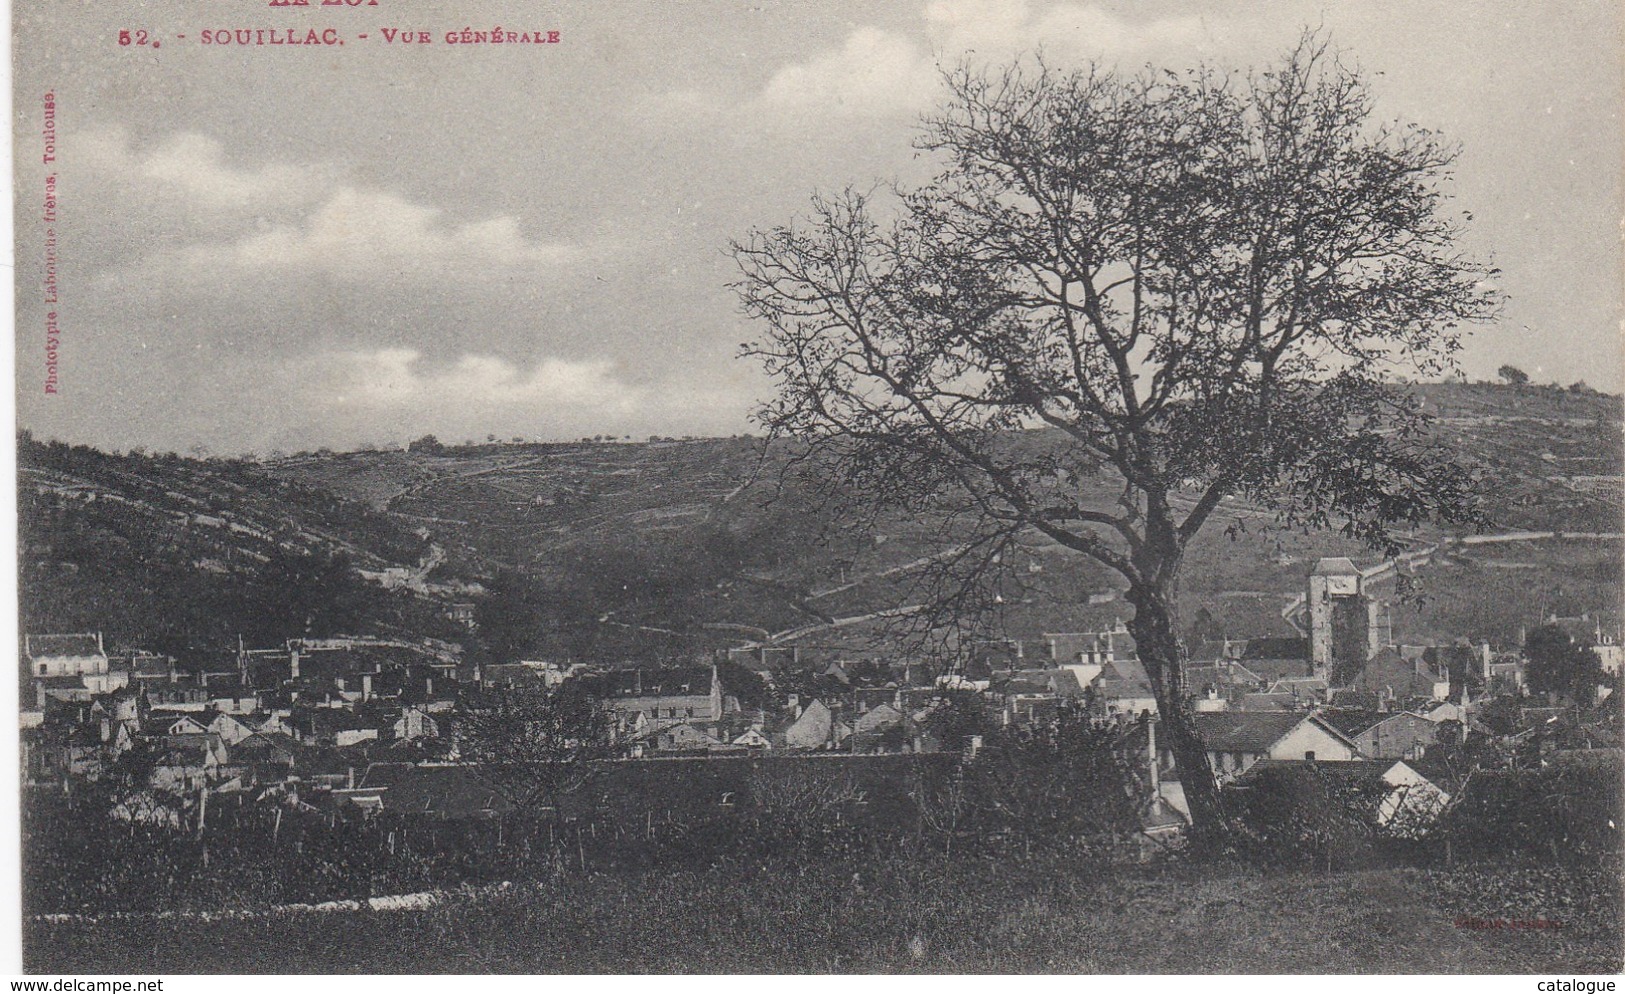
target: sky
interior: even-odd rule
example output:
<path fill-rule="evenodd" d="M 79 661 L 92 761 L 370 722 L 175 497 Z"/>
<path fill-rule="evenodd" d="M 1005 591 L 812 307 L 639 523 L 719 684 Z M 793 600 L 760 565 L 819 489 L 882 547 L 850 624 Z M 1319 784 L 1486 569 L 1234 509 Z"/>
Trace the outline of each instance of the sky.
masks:
<path fill-rule="evenodd" d="M 1264 66 L 1309 27 L 1318 27 L 1372 78 L 1379 118 L 1416 121 L 1463 145 L 1451 192 L 1476 217 L 1465 248 L 1498 264 L 1509 301 L 1501 321 L 1476 330 L 1462 359 L 1467 376 L 1487 379 L 1508 362 L 1538 381 L 1621 389 L 1622 45 L 1618 4 L 1601 2 L 1133 2 L 585 2 L 378 0 L 375 7 L 268 8 L 264 0 L 17 0 L 14 9 L 19 425 L 40 435 L 116 449 L 232 454 L 397 444 L 429 432 L 444 440 L 729 434 L 749 430 L 748 413 L 771 386 L 737 351 L 753 334 L 733 295 L 729 240 L 797 217 L 815 191 L 922 180 L 932 167 L 910 148 L 918 118 L 938 97 L 937 65 L 1008 59 L 1039 47 L 1057 64 Z M 333 28 L 345 46 L 203 46 L 202 31 Z M 446 46 L 445 32 L 495 27 L 560 32 L 557 45 Z M 56 175 L 58 303 L 43 303 L 43 183 Z M 57 394 L 44 393 L 45 311 L 55 309 L 60 336 Z M 56 163 L 42 163 L 43 93 L 55 95 Z M 383 28 L 432 32 L 432 45 L 381 42 Z M 119 30 L 144 31 L 160 46 L 118 45 Z"/>

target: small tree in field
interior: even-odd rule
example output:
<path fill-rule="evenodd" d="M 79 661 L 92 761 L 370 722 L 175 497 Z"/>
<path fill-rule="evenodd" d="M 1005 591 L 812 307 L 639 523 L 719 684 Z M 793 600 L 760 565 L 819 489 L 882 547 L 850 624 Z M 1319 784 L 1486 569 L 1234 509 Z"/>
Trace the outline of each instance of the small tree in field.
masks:
<path fill-rule="evenodd" d="M 1129 626 L 1150 676 L 1198 830 L 1222 830 L 1226 821 L 1187 702 L 1175 607 L 1186 547 L 1232 497 L 1268 511 L 1280 527 L 1333 527 L 1382 551 L 1397 549 L 1395 523 L 1472 519 L 1471 479 L 1426 444 L 1421 408 L 1387 380 L 1403 371 L 1432 377 L 1453 369 L 1461 322 L 1491 317 L 1498 302 L 1486 268 L 1458 252 L 1459 224 L 1440 191 L 1455 152 L 1426 129 L 1376 124 L 1366 83 L 1309 35 L 1276 68 L 1244 77 L 1209 69 L 1135 76 L 1034 65 L 947 73 L 947 100 L 915 144 L 945 164 L 940 175 L 883 211 L 864 193 L 817 199 L 806 223 L 755 232 L 734 247 L 744 309 L 764 330 L 743 352 L 763 362 L 777 393 L 756 417 L 773 432 L 805 439 L 828 490 L 891 506 L 943 510 L 956 524 L 956 552 L 939 563 L 956 576 L 924 619 L 945 623 L 995 603 L 1017 539 L 1037 537 L 1091 557 L 1122 575 L 1135 615 Z"/>
<path fill-rule="evenodd" d="M 1498 377 L 1506 384 L 1515 387 L 1521 387 L 1527 385 L 1529 378 L 1528 374 L 1517 367 L 1508 364 L 1500 367 L 1497 372 Z"/>

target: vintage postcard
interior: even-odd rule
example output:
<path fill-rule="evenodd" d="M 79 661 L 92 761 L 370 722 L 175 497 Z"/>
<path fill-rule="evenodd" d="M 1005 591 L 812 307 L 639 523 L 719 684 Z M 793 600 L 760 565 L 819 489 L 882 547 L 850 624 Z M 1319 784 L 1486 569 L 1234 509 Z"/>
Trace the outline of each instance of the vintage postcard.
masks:
<path fill-rule="evenodd" d="M 565 0 L 13 0 L 17 617 L 22 970 L 52 977 L 204 974 L 1539 974 L 1572 985 L 1621 970 L 1622 582 L 1622 14 L 1616 3 L 1119 0 Z"/>

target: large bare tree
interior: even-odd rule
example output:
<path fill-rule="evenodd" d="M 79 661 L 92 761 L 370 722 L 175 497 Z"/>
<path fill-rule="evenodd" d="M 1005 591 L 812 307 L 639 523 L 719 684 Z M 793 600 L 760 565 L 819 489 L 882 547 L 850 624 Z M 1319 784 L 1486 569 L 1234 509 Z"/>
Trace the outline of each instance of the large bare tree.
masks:
<path fill-rule="evenodd" d="M 578 687 L 568 683 L 552 691 L 532 686 L 466 692 L 454 717 L 457 752 L 460 759 L 479 765 L 479 772 L 494 782 L 521 811 L 531 813 L 550 808 L 556 811 L 561 799 L 585 786 L 596 772 L 596 762 L 614 755 L 615 741 L 603 705 Z"/>
<path fill-rule="evenodd" d="M 932 182 L 885 197 L 855 192 L 816 198 L 805 221 L 752 233 L 734 246 L 743 308 L 764 330 L 743 352 L 763 362 L 777 393 L 756 415 L 773 433 L 806 439 L 830 488 L 905 507 L 948 501 L 965 529 L 954 562 L 996 574 L 1017 537 L 1040 535 L 1120 573 L 1136 613 L 1129 626 L 1152 682 L 1198 831 L 1223 829 L 1223 810 L 1187 701 L 1175 612 L 1181 563 L 1191 539 L 1235 498 L 1267 511 L 1277 527 L 1334 527 L 1385 552 L 1397 548 L 1397 525 L 1473 517 L 1472 480 L 1427 444 L 1425 414 L 1392 379 L 1451 371 L 1463 323 L 1492 317 L 1499 303 L 1491 270 L 1458 248 L 1467 215 L 1450 211 L 1445 188 L 1456 149 L 1422 127 L 1377 122 L 1367 81 L 1310 33 L 1272 69 L 1253 73 L 1060 70 L 1035 59 L 1004 68 L 948 71 L 943 109 L 925 120 L 915 146 L 944 165 Z"/>

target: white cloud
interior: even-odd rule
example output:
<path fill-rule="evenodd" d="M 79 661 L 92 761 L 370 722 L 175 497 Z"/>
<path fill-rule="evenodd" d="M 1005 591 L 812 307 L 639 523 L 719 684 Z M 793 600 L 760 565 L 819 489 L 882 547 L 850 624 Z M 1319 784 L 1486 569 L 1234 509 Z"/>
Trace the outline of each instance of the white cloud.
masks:
<path fill-rule="evenodd" d="M 128 133 L 121 128 L 91 128 L 75 136 L 73 143 L 74 156 L 99 173 L 127 181 L 144 180 L 154 193 L 177 194 L 210 208 L 260 209 L 267 206 L 307 203 L 318 196 L 323 186 L 332 181 L 334 171 L 330 168 L 271 163 L 254 168 L 239 168 L 226 163 L 222 145 L 216 139 L 193 132 L 179 133 L 146 152 L 133 150 Z"/>
<path fill-rule="evenodd" d="M 1167 17 L 1141 22 L 1128 21 L 1096 5 L 1065 2 L 1037 10 L 1026 0 L 934 0 L 926 6 L 925 14 L 935 50 L 945 59 L 954 59 L 967 52 L 999 60 L 1039 48 L 1062 59 L 1128 61 L 1168 49 L 1197 47 L 1208 38 L 1209 28 L 1196 16 Z"/>
<path fill-rule="evenodd" d="M 550 272 L 573 254 L 570 246 L 527 238 L 515 216 L 504 214 L 466 219 L 451 217 L 444 209 L 347 179 L 337 164 L 269 162 L 250 167 L 228 164 L 221 142 L 196 132 L 179 133 L 148 150 L 137 150 L 121 128 L 87 129 L 74 138 L 74 167 L 83 169 L 84 202 L 114 202 L 144 230 L 113 233 L 129 241 L 109 278 L 188 282 L 201 278 L 212 287 L 223 277 L 295 271 L 326 274 L 342 282 L 450 278 L 478 283 Z"/>
<path fill-rule="evenodd" d="M 618 380 L 609 361 L 577 361 L 548 357 L 528 370 L 495 356 L 466 354 L 447 366 L 426 369 L 421 351 L 408 348 L 386 348 L 373 351 L 344 352 L 324 357 L 317 365 L 327 372 L 315 381 L 315 395 L 334 406 L 423 411 L 428 412 L 479 407 L 522 407 L 537 411 L 569 411 L 630 414 L 639 408 L 645 391 Z"/>
<path fill-rule="evenodd" d="M 780 69 L 744 110 L 748 113 L 842 116 L 912 115 L 931 106 L 939 91 L 939 65 L 953 65 L 968 54 L 980 61 L 1004 61 L 1039 50 L 1057 62 L 1113 61 L 1131 69 L 1134 63 L 1171 51 L 1199 51 L 1214 40 L 1213 27 L 1198 16 L 1181 16 L 1133 22 L 1092 4 L 1066 3 L 1038 6 L 1023 0 L 934 0 L 923 7 L 923 30 L 916 34 L 863 26 L 853 29 L 840 45 Z M 684 92 L 669 96 L 668 106 L 702 108 L 712 103 L 699 94 Z"/>
<path fill-rule="evenodd" d="M 910 111 L 927 103 L 935 91 L 936 82 L 930 57 L 921 46 L 904 36 L 871 27 L 860 27 L 849 34 L 841 48 L 822 53 L 806 62 L 787 66 L 774 75 L 756 100 L 761 106 L 781 110 L 867 115 L 903 110 Z"/>
<path fill-rule="evenodd" d="M 498 275 L 496 271 L 550 266 L 566 260 L 572 252 L 567 246 L 535 242 L 524 238 L 515 219 L 506 215 L 463 224 L 445 223 L 442 210 L 414 203 L 392 193 L 343 186 L 298 221 L 282 223 L 225 244 L 192 245 L 180 253 L 182 265 L 203 266 L 230 263 L 245 270 L 295 268 L 317 268 L 352 280 L 427 272 L 464 277 Z"/>

